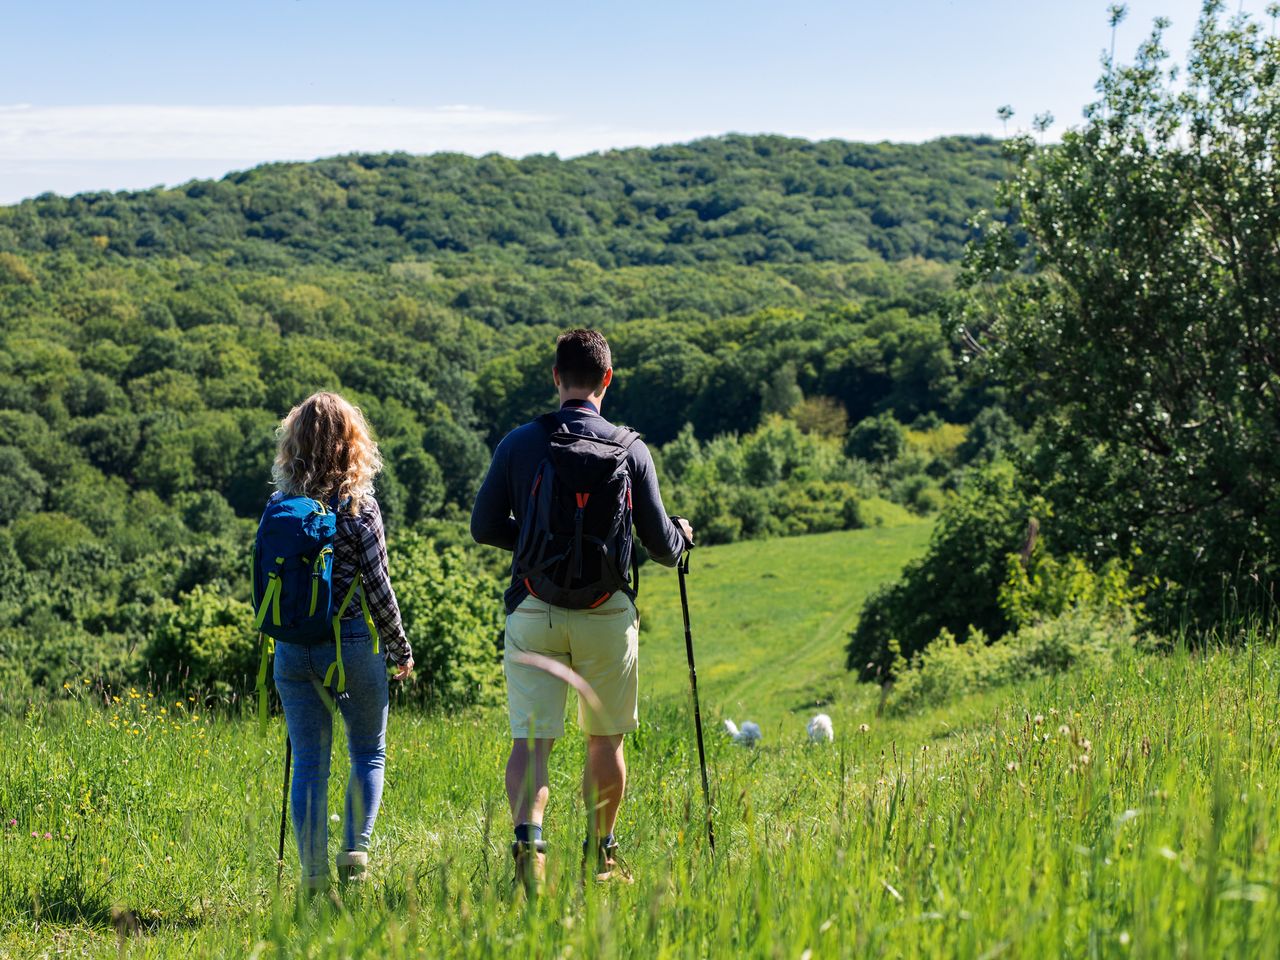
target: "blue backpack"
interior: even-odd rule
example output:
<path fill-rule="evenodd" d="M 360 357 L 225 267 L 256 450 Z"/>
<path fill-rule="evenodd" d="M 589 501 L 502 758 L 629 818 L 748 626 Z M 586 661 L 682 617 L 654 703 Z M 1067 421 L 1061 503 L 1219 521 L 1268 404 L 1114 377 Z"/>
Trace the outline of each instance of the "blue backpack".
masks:
<path fill-rule="evenodd" d="M 267 672 L 275 641 L 315 646 L 333 640 L 338 652 L 324 679 L 325 686 L 331 686 L 336 674 L 338 695 L 345 695 L 345 674 L 341 653 L 341 619 L 358 591 L 365 620 L 369 627 L 375 654 L 378 649 L 378 640 L 362 587 L 362 575 L 358 573 L 335 610 L 333 587 L 333 553 L 339 504 L 328 505 L 309 497 L 276 495 L 269 500 L 260 521 L 253 548 L 252 571 L 252 602 L 255 613 L 253 626 L 262 636 L 262 653 L 257 683 L 260 719 L 265 721 Z"/>

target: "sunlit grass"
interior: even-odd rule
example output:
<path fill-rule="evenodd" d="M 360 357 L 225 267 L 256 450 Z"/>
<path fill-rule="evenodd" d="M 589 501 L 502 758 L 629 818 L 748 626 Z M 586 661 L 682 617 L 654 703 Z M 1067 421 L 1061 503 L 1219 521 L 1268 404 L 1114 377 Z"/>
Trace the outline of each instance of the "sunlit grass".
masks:
<path fill-rule="evenodd" d="M 1115 666 L 982 694 L 894 719 L 876 717 L 877 690 L 852 683 L 838 663 L 850 606 L 918 549 L 928 528 L 904 528 L 719 548 L 695 554 L 693 597 L 704 713 L 762 721 L 766 739 L 749 751 L 708 730 L 718 852 L 706 847 L 677 603 L 669 573 L 650 577 L 645 588 L 642 727 L 628 746 L 632 778 L 618 833 L 639 880 L 629 889 L 582 889 L 577 880 L 583 813 L 577 791 L 582 742 L 569 736 L 553 757 L 553 799 L 547 822 L 553 891 L 530 910 L 510 897 L 509 826 L 501 783 L 507 730 L 498 709 L 443 716 L 392 713 L 387 796 L 373 847 L 375 883 L 340 904 L 297 905 L 293 849 L 279 890 L 275 865 L 283 739 L 278 723 L 264 740 L 252 720 L 211 712 L 193 700 L 132 689 L 105 696 L 92 684 L 72 684 L 24 715 L 0 719 L 0 956 L 308 957 L 913 956 L 1269 956 L 1279 939 L 1277 824 L 1280 652 L 1261 643 L 1209 656 L 1127 654 Z M 810 747 L 803 731 L 819 692 L 830 701 L 837 742 Z M 337 810 L 344 779 L 332 783 L 331 808 Z"/>
<path fill-rule="evenodd" d="M 548 821 L 554 892 L 531 911 L 509 901 L 507 826 L 500 785 L 503 744 L 501 714 L 393 719 L 388 795 L 375 846 L 377 882 L 342 909 L 316 905 L 295 916 L 291 859 L 283 891 L 276 892 L 274 854 L 281 754 L 279 729 L 260 741 L 251 721 L 197 718 L 194 710 L 141 697 L 105 707 L 75 696 L 0 722 L 0 808 L 6 825 L 0 862 L 0 949 L 8 955 L 113 954 L 120 929 L 131 956 L 801 956 L 992 956 L 1267 955 L 1280 934 L 1276 895 L 1280 655 L 1267 647 L 1210 655 L 1132 656 L 1107 673 L 1070 675 L 899 719 L 840 729 L 835 745 L 813 748 L 794 738 L 747 751 L 711 738 L 718 854 L 706 850 L 687 713 L 677 701 L 652 705 L 630 752 L 634 777 L 620 832 L 639 878 L 633 888 L 581 891 L 576 880 L 582 806 L 574 797 L 580 745 L 571 739 L 555 761 L 555 798 Z"/>

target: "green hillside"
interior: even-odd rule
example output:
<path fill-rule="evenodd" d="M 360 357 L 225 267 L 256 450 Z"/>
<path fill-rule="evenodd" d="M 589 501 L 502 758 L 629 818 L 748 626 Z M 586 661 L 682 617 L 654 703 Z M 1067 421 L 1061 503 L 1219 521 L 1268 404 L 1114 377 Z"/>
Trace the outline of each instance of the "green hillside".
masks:
<path fill-rule="evenodd" d="M 579 259 L 606 267 L 664 264 L 842 261 L 915 257 L 957 261 L 969 234 L 967 223 L 978 209 L 989 206 L 1003 171 L 999 145 L 992 139 L 947 138 L 923 144 L 812 142 L 775 136 L 728 136 L 657 148 L 621 150 L 563 161 L 553 155 L 515 160 L 500 156 L 377 154 L 348 155 L 302 164 L 269 164 L 213 181 L 195 181 L 174 189 L 37 198 L 0 211 L 0 250 L 106 252 L 125 257 L 190 256 L 265 266 L 319 261 L 368 268 L 396 261 L 476 255 L 485 260 L 557 266 Z"/>
<path fill-rule="evenodd" d="M 179 189 L 39 199 L 0 210 L 0 560 L 10 573 L 0 585 L 0 668 L 18 682 L 0 696 L 20 699 L 85 671 L 119 684 L 190 674 L 196 649 L 227 650 L 217 631 L 245 619 L 244 550 L 269 489 L 274 428 L 289 408 L 317 389 L 339 390 L 365 411 L 384 455 L 377 488 L 392 546 L 406 533 L 469 547 L 464 521 L 493 447 L 506 431 L 546 410 L 555 400 L 548 373 L 557 332 L 589 324 L 609 335 L 616 373 L 605 414 L 640 431 L 656 456 L 669 509 L 692 518 L 705 544 L 872 527 L 882 516 L 933 515 L 966 467 L 991 459 L 1009 439 L 997 388 L 965 376 L 944 320 L 967 216 L 990 203 L 1000 165 L 994 141 L 952 139 L 917 145 L 817 143 L 774 137 L 726 137 L 679 146 L 576 158 L 352 157 L 266 167 Z M 196 672 L 230 694 L 251 660 L 242 643 Z M 488 591 L 491 556 L 472 552 L 460 576 Z M 163 631 L 192 638 L 181 657 L 154 639 Z M 970 441 L 968 424 L 986 418 Z"/>
<path fill-rule="evenodd" d="M 692 554 L 688 585 L 702 705 L 709 717 L 757 721 L 770 737 L 793 737 L 820 708 L 843 725 L 851 720 L 871 693 L 853 682 L 844 665 L 844 641 L 870 591 L 897 576 L 903 565 L 924 551 L 932 527 L 926 522 L 902 526 L 830 533 L 813 536 L 700 548 Z M 687 697 L 688 681 L 676 572 L 649 565 L 641 588 L 643 692 L 659 700 Z"/>

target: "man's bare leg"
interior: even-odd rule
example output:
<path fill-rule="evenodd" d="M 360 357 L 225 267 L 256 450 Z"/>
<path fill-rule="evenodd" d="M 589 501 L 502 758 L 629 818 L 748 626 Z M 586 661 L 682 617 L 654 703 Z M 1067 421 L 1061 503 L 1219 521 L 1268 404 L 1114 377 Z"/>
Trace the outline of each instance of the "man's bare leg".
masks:
<path fill-rule="evenodd" d="M 513 739 L 511 752 L 507 763 L 505 779 L 513 826 L 531 823 L 541 826 L 549 795 L 548 759 L 554 745 L 555 739 Z"/>
<path fill-rule="evenodd" d="M 583 795 L 588 817 L 588 836 L 600 840 L 612 834 L 625 789 L 626 775 L 622 734 L 605 736 L 588 736 L 587 755 L 583 781 Z"/>

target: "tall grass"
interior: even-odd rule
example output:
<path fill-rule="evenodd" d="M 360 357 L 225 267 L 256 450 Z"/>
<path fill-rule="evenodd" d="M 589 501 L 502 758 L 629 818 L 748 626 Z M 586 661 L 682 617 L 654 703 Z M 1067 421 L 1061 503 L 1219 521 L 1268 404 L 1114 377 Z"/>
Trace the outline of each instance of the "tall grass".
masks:
<path fill-rule="evenodd" d="M 633 777 L 619 832 L 639 880 L 628 888 L 581 888 L 576 877 L 584 811 L 575 794 L 582 744 L 570 737 L 553 757 L 553 801 L 547 824 L 553 890 L 530 909 L 509 897 L 508 822 L 500 786 L 505 732 L 501 713 L 393 717 L 386 803 L 375 837 L 375 883 L 341 903 L 297 904 L 291 852 L 283 889 L 276 890 L 275 851 L 282 752 L 279 727 L 260 741 L 250 720 L 208 718 L 188 702 L 161 703 L 141 692 L 104 707 L 77 691 L 0 723 L 0 818 L 0 891 L 0 955 L 123 955 L 140 957 L 705 956 L 1270 956 L 1280 941 L 1279 720 L 1280 653 L 1255 633 L 1234 649 L 1123 656 L 1110 668 L 1073 673 L 970 698 L 911 716 L 877 721 L 869 694 L 840 719 L 836 744 L 812 747 L 786 726 L 750 752 L 713 735 L 710 746 L 718 846 L 715 859 L 706 848 L 688 712 L 678 696 L 650 703 L 628 753 Z"/>

